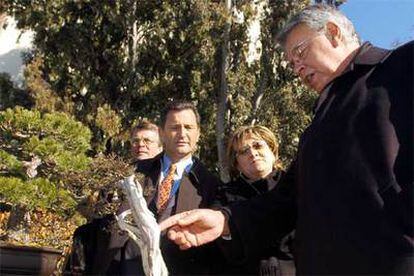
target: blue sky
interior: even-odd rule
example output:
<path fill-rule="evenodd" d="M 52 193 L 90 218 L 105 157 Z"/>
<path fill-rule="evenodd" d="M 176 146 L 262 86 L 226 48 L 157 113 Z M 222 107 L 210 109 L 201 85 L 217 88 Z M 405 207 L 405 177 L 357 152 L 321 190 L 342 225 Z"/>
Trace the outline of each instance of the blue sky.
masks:
<path fill-rule="evenodd" d="M 350 18 L 363 41 L 370 41 L 375 45 L 384 48 L 393 48 L 396 43 L 400 44 L 414 39 L 414 0 L 346 0 L 348 1 L 340 6 L 340 10 Z"/>

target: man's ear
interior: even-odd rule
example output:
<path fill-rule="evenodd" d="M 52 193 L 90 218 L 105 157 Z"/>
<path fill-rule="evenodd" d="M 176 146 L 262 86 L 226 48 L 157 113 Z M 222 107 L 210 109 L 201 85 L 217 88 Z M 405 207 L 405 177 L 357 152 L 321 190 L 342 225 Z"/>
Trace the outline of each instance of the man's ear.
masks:
<path fill-rule="evenodd" d="M 328 22 L 325 28 L 326 36 L 331 43 L 333 47 L 337 47 L 342 40 L 342 35 L 341 30 L 336 24 L 332 22 Z"/>

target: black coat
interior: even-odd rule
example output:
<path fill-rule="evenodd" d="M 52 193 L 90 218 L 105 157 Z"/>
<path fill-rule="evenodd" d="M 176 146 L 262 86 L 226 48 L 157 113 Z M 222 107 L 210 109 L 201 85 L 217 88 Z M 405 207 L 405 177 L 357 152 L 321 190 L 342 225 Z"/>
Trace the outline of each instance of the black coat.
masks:
<path fill-rule="evenodd" d="M 244 256 L 239 248 L 232 248 L 232 241 L 220 240 L 221 247 L 229 261 L 223 270 L 223 274 L 248 275 L 261 275 L 265 274 L 269 276 L 274 275 L 293 275 L 295 270 L 291 250 L 291 246 L 293 237 L 293 233 L 291 233 L 283 239 L 272 240 L 257 256 Z M 271 179 L 262 179 L 254 182 L 250 182 L 242 176 L 237 177 L 236 179 L 220 187 L 219 192 L 219 200 L 222 206 L 237 202 L 244 201 L 257 197 L 268 192 L 273 189 L 276 189 L 278 184 L 284 173 L 281 170 L 272 172 Z"/>
<path fill-rule="evenodd" d="M 82 226 L 77 229 L 74 236 L 74 247 L 66 271 L 89 275 L 144 275 L 138 246 L 130 240 L 125 232 L 119 231 L 113 216 L 107 216 Z M 155 215 L 158 221 L 173 214 L 197 208 L 205 208 L 211 205 L 216 197 L 216 193 L 219 180 L 204 167 L 198 159 L 194 158 L 193 166 L 188 174 L 184 173 L 176 198 L 174 207 L 166 210 L 159 215 L 156 210 L 155 204 L 158 180 L 160 174 L 162 153 L 155 158 L 137 162 L 136 166 L 138 172 L 145 174 L 145 178 L 142 184 L 144 196 L 150 209 Z M 214 273 L 215 267 L 210 265 L 219 255 L 215 245 L 208 245 L 190 250 L 182 251 L 163 234 L 161 238 L 161 250 L 170 275 L 179 274 L 184 274 L 188 275 Z M 122 204 L 120 212 L 130 207 L 126 204 Z"/>
<path fill-rule="evenodd" d="M 296 266 L 298 274 L 381 274 L 412 273 L 413 263 L 413 192 L 413 141 L 414 43 L 410 42 L 392 51 L 376 48 L 367 43 L 363 45 L 345 72 L 330 83 L 321 94 L 316 106 L 314 119 L 301 137 L 297 159 L 290 172 L 296 178 L 297 194 L 286 188 L 285 192 L 274 192 L 260 199 L 231 206 L 231 230 L 237 232 L 246 252 L 256 252 L 266 245 L 269 235 L 279 235 L 285 231 L 295 213 L 291 211 L 291 204 L 296 201 L 298 209 L 296 227 Z"/>
<path fill-rule="evenodd" d="M 161 167 L 161 155 L 155 158 L 142 161 L 137 164 L 137 171 L 144 173 L 147 176 L 143 184 L 144 195 L 147 201 L 150 210 L 155 214 L 159 222 L 174 214 L 198 208 L 206 208 L 213 204 L 216 197 L 217 189 L 220 184 L 219 179 L 207 170 L 207 169 L 198 159 L 193 157 L 194 162 L 188 174 L 184 173 L 175 199 L 176 201 L 173 208 L 164 210 L 161 214 L 157 214 L 156 209 L 156 193 Z M 180 275 L 184 274 L 188 275 L 203 274 L 212 274 L 216 271 L 216 267 L 210 265 L 215 262 L 220 262 L 220 255 L 218 250 L 213 243 L 198 248 L 194 248 L 184 251 L 179 249 L 178 246 L 168 239 L 165 235 L 161 235 L 161 251 L 170 274 Z"/>

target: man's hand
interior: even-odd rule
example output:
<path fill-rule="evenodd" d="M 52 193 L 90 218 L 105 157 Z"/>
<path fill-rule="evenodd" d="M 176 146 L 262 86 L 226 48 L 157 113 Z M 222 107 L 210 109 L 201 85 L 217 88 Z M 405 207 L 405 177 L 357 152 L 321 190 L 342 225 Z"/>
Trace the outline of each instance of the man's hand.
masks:
<path fill-rule="evenodd" d="M 220 211 L 208 209 L 196 209 L 190 211 L 184 212 L 170 217 L 160 223 L 161 231 L 168 229 L 168 238 L 174 242 L 183 250 L 202 245 L 213 241 L 224 234 L 228 234 L 228 226 L 224 214 Z"/>

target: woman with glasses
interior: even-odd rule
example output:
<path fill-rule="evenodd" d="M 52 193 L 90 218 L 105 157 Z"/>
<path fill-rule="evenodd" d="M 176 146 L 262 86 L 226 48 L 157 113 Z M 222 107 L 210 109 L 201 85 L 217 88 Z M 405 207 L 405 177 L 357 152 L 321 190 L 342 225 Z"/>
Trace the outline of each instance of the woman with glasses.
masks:
<path fill-rule="evenodd" d="M 227 154 L 232 181 L 222 186 L 220 192 L 220 201 L 223 205 L 227 205 L 237 201 L 241 201 L 260 196 L 276 188 L 283 175 L 278 157 L 278 144 L 274 134 L 267 128 L 263 126 L 243 126 L 236 130 L 231 136 L 228 143 Z M 275 240 L 262 252 L 260 256 L 248 257 L 247 260 L 237 254 L 229 246 L 224 246 L 226 256 L 233 262 L 226 267 L 226 274 L 239 274 L 272 275 L 295 275 L 294 266 L 288 245 L 291 243 L 292 235 L 289 235 L 282 239 Z M 245 260 L 238 260 L 241 258 Z"/>

